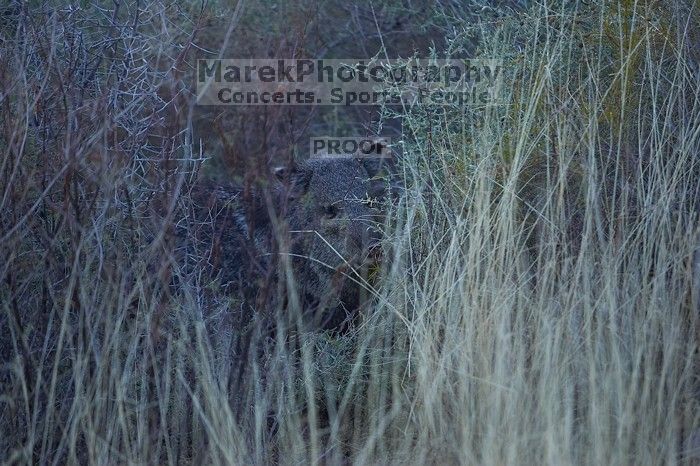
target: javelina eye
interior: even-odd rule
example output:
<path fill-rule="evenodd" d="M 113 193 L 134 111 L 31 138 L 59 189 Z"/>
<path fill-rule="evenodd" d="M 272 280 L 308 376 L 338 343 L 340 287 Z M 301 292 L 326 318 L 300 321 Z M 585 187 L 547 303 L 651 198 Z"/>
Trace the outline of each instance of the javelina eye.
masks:
<path fill-rule="evenodd" d="M 338 213 L 338 207 L 332 204 L 330 204 L 324 207 L 324 216 L 329 219 L 335 218 Z"/>

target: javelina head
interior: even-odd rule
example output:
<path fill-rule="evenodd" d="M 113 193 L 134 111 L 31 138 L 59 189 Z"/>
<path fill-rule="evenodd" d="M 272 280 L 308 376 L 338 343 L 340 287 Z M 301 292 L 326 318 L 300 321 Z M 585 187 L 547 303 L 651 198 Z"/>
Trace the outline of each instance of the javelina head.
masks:
<path fill-rule="evenodd" d="M 382 176 L 387 164 L 375 159 L 329 158 L 313 158 L 293 168 L 278 169 L 276 173 L 286 186 L 287 211 L 286 218 L 292 241 L 290 252 L 295 255 L 295 265 L 298 283 L 306 297 L 331 306 L 346 297 L 355 295 L 349 291 L 357 287 L 351 278 L 358 279 L 353 270 L 358 271 L 370 261 L 378 249 L 382 220 L 381 201 L 386 195 L 386 177 Z M 351 307 L 357 303 L 343 303 Z"/>

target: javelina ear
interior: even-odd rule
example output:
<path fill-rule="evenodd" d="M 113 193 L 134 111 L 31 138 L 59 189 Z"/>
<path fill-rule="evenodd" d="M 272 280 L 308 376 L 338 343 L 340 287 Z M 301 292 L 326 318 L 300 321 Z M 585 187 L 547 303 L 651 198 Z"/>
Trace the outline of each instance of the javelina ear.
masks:
<path fill-rule="evenodd" d="M 397 168 L 393 157 L 385 158 L 363 158 L 361 161 L 370 178 L 376 190 L 383 193 L 383 195 L 390 194 L 393 199 L 398 198 L 401 188 L 401 183 L 398 174 Z"/>
<path fill-rule="evenodd" d="M 393 165 L 389 159 L 377 158 L 362 158 L 361 161 L 370 178 L 381 178 L 385 177 L 393 172 Z"/>
<path fill-rule="evenodd" d="M 390 176 L 396 172 L 393 156 L 389 147 L 385 141 L 381 139 L 377 139 L 372 146 L 372 153 L 377 155 L 372 157 L 363 157 L 359 159 L 371 178 L 382 178 Z"/>
<path fill-rule="evenodd" d="M 294 199 L 303 196 L 308 190 L 308 189 L 312 174 L 310 170 L 302 169 L 295 166 L 280 166 L 274 168 L 273 172 L 278 181 L 284 186 L 287 187 L 287 194 L 289 197 Z"/>

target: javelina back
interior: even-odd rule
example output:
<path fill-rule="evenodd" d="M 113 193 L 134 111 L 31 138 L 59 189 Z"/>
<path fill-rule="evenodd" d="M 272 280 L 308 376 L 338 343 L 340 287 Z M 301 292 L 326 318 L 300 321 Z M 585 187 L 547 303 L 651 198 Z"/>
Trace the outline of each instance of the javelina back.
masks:
<path fill-rule="evenodd" d="M 379 175 L 385 168 L 380 161 L 342 158 L 313 158 L 297 166 L 281 168 L 274 170 L 275 186 L 255 192 L 246 199 L 242 191 L 233 187 L 198 187 L 193 190 L 189 221 L 180 225 L 180 236 L 185 236 L 187 257 L 201 265 L 196 270 L 204 270 L 231 294 L 242 296 L 248 306 L 287 306 L 290 297 L 289 282 L 296 282 L 296 294 L 304 314 L 314 326 L 326 328 L 337 326 L 361 304 L 363 292 L 361 271 L 372 262 L 379 245 L 382 215 L 378 205 L 387 192 L 386 178 Z M 282 265 L 285 257 L 291 259 L 292 278 Z"/>

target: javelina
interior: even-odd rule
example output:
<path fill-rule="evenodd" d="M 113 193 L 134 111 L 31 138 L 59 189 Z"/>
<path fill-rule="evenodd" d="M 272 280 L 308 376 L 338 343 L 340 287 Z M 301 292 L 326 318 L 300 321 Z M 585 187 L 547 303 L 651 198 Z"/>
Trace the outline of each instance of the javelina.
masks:
<path fill-rule="evenodd" d="M 240 189 L 229 187 L 200 187 L 193 190 L 190 219 L 186 226 L 180 225 L 180 234 L 187 237 L 188 257 L 196 259 L 220 285 L 244 298 L 247 305 L 259 307 L 272 303 L 277 307 L 289 305 L 289 282 L 296 282 L 296 296 L 304 314 L 314 326 L 326 328 L 337 326 L 360 305 L 363 286 L 360 271 L 370 263 L 379 246 L 379 227 L 382 221 L 380 202 L 387 192 L 387 178 L 379 175 L 385 172 L 386 164 L 379 160 L 336 158 L 313 158 L 297 166 L 280 168 L 274 171 L 275 186 L 270 189 L 261 189 L 246 198 Z M 291 258 L 292 280 L 283 265 L 283 257 Z"/>

